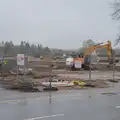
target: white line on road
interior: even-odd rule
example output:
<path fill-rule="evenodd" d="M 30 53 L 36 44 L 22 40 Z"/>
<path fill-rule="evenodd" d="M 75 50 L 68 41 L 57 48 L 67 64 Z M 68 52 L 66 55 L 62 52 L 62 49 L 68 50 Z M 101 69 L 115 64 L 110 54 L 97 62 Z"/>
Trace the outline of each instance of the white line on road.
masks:
<path fill-rule="evenodd" d="M 58 99 L 62 99 L 63 100 L 67 98 L 72 97 L 71 99 L 74 98 L 72 99 L 76 98 L 83 99 L 83 96 L 80 94 L 76 95 L 68 95 L 62 96 L 52 97 L 50 98 L 54 100 Z M 5 103 L 19 102 L 25 99 L 17 99 L 15 100 L 10 100 L 0 101 L 0 104 Z M 46 97 L 32 98 L 26 98 L 26 100 L 35 99 L 37 100 L 48 99 L 51 97 L 47 96 Z"/>
<path fill-rule="evenodd" d="M 55 97 L 51 97 L 51 99 L 55 100 L 60 99 L 58 100 L 63 100 L 67 98 L 71 97 L 71 99 L 72 99 L 76 98 L 83 99 L 83 96 L 79 95 L 67 95 L 65 96 L 61 96 Z M 19 102 L 23 100 L 25 100 L 25 99 L 17 99 L 15 100 L 10 100 L 0 101 L 0 104 L 5 103 Z M 26 98 L 26 101 L 27 100 L 34 99 L 38 100 L 49 99 L 50 97 L 48 95 L 47 97 L 43 97 L 35 98 Z"/>
<path fill-rule="evenodd" d="M 47 118 L 45 119 L 55 117 L 64 116 L 64 114 L 54 114 L 56 115 L 44 116 L 38 117 L 25 119 L 23 120 L 37 120 L 44 119 Z"/>
<path fill-rule="evenodd" d="M 15 102 L 20 102 L 22 100 L 7 100 L 5 101 L 0 101 L 0 104 L 4 103 Z"/>
<path fill-rule="evenodd" d="M 120 106 L 116 106 L 116 108 L 120 108 Z"/>

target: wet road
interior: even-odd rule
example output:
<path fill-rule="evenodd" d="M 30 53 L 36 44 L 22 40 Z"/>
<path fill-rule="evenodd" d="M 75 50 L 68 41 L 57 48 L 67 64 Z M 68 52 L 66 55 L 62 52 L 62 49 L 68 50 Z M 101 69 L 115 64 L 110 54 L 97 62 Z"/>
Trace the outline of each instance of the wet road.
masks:
<path fill-rule="evenodd" d="M 25 93 L 13 91 L 9 91 L 2 89 L 0 89 L 0 119 L 3 120 L 120 120 L 120 94 L 116 95 L 109 96 L 100 94 L 103 92 L 114 91 L 114 89 L 110 89 L 84 90 L 62 91 L 60 92 L 46 93 Z"/>

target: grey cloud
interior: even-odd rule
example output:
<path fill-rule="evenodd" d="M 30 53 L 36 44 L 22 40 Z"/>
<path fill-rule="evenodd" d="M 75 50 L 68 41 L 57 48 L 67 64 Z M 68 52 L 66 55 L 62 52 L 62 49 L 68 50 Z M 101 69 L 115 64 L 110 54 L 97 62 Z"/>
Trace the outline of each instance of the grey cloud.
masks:
<path fill-rule="evenodd" d="M 77 48 L 81 45 L 80 40 L 85 40 L 90 38 L 94 40 L 96 40 L 100 39 L 101 41 L 111 39 L 111 40 L 115 40 L 116 39 L 117 29 L 116 24 L 115 22 L 111 20 L 111 15 L 110 17 L 111 10 L 109 6 L 109 0 L 0 0 L 0 40 L 12 40 L 17 44 L 22 40 L 26 40 L 32 43 L 37 42 L 35 43 L 40 43 L 47 46 L 57 48 Z"/>

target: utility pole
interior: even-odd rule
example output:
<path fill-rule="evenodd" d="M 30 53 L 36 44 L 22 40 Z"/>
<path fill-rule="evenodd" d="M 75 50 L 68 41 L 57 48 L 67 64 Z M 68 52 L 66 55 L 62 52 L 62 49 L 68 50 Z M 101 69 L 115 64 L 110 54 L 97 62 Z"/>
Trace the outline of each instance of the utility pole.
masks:
<path fill-rule="evenodd" d="M 24 55 L 24 80 L 26 76 L 26 74 L 28 71 L 28 55 L 27 51 Z"/>
<path fill-rule="evenodd" d="M 51 62 L 49 74 L 49 84 L 50 82 L 49 86 L 51 90 L 52 87 L 52 83 L 51 85 L 52 79 L 52 57 L 51 59 L 50 63 Z"/>
<path fill-rule="evenodd" d="M 27 61 L 27 53 L 24 53 L 24 81 L 25 79 L 26 75 L 26 71 L 27 67 L 26 69 Z"/>
<path fill-rule="evenodd" d="M 18 77 L 19 65 L 17 65 L 17 71 L 16 80 L 18 80 Z"/>
<path fill-rule="evenodd" d="M 4 59 L 2 62 L 2 78 L 4 81 Z"/>
<path fill-rule="evenodd" d="M 2 78 L 4 81 L 4 57 L 2 56 L 0 60 L 2 69 Z"/>
<path fill-rule="evenodd" d="M 89 59 L 90 57 L 89 68 L 89 85 L 91 82 L 91 54 L 90 56 Z"/>
<path fill-rule="evenodd" d="M 91 85 L 91 62 L 92 62 L 91 58 L 92 58 L 90 54 L 89 59 L 89 63 L 88 61 L 89 65 L 89 85 Z M 91 97 L 91 91 L 90 90 L 88 91 L 89 97 L 90 99 Z"/>
<path fill-rule="evenodd" d="M 53 61 L 52 63 L 53 59 L 53 52 L 51 50 L 51 58 L 50 62 L 51 62 L 50 66 L 49 77 L 49 87 L 51 90 L 52 86 L 52 73 Z"/>
<path fill-rule="evenodd" d="M 26 64 L 25 53 L 24 55 L 24 81 L 25 79 L 25 70 Z"/>
<path fill-rule="evenodd" d="M 115 81 L 115 50 L 113 53 L 113 81 Z"/>
<path fill-rule="evenodd" d="M 52 88 L 51 81 L 52 83 L 52 76 L 51 78 L 52 72 L 50 72 L 49 77 L 49 84 L 50 82 L 49 87 Z"/>
<path fill-rule="evenodd" d="M 26 54 L 26 72 L 28 72 L 28 51 Z"/>

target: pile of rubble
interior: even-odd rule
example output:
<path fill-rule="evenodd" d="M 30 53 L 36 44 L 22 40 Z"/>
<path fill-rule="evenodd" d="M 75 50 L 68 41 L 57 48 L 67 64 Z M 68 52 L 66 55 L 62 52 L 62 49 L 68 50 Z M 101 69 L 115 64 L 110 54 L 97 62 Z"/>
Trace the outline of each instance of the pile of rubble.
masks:
<path fill-rule="evenodd" d="M 25 78 L 25 79 L 22 77 L 18 78 L 12 77 L 5 77 L 3 81 L 3 79 L 0 80 L 0 83 L 4 88 L 9 89 L 16 89 L 24 91 L 37 91 L 37 87 L 40 85 L 38 81 L 34 80 L 31 78 Z"/>

